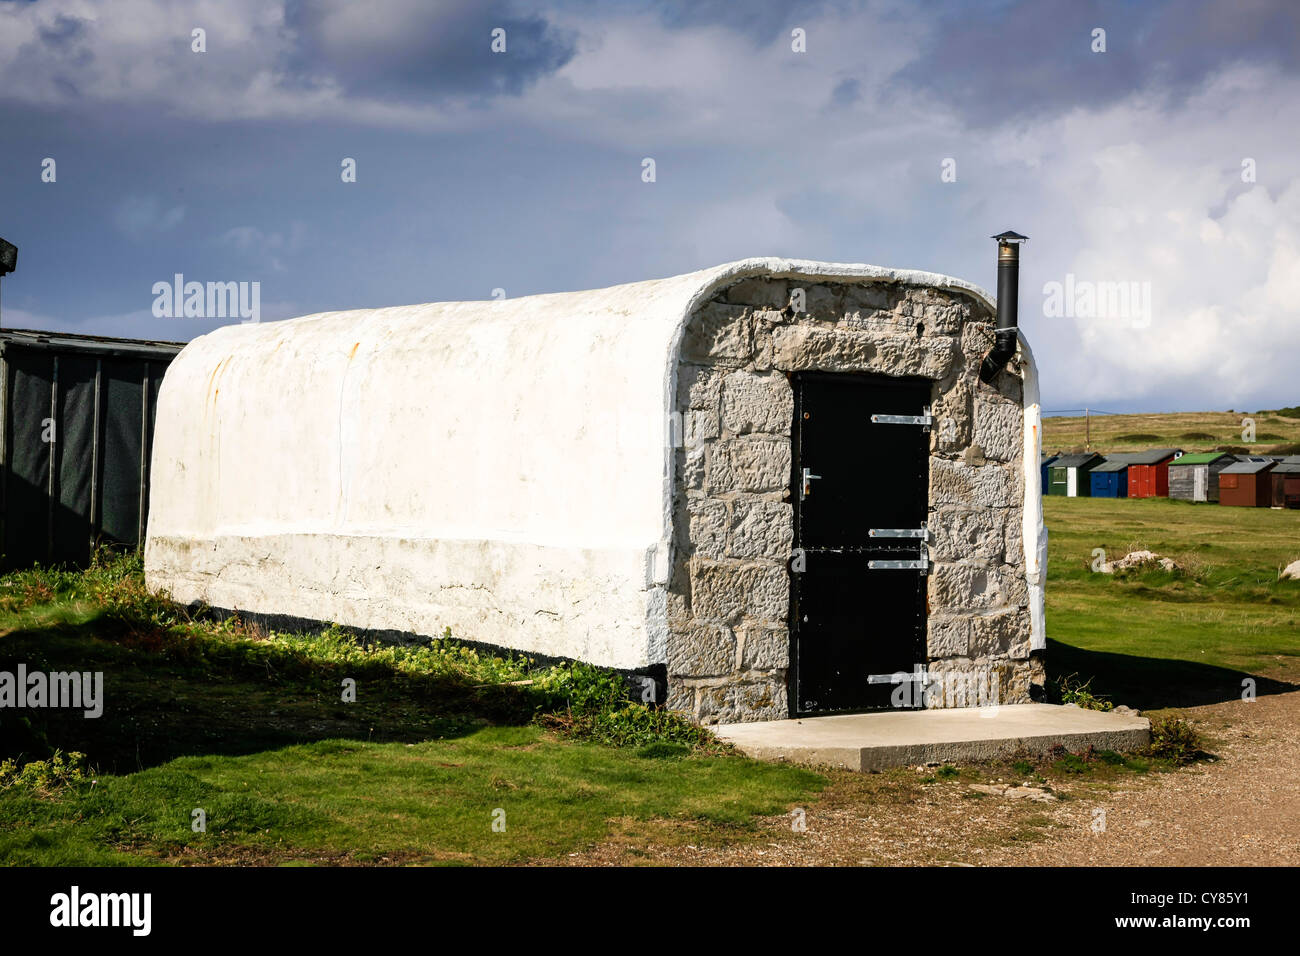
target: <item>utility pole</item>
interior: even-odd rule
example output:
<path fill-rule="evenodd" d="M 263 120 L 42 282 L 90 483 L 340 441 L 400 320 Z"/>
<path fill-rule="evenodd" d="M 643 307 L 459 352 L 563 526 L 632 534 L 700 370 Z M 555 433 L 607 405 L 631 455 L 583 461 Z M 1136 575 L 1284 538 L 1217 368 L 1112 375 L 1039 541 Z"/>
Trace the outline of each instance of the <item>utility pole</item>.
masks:
<path fill-rule="evenodd" d="M 1086 450 L 1090 450 L 1090 410 L 1085 407 L 1085 446 Z"/>
<path fill-rule="evenodd" d="M 16 270 L 16 265 L 17 247 L 3 239 L 0 239 L 0 278 Z"/>

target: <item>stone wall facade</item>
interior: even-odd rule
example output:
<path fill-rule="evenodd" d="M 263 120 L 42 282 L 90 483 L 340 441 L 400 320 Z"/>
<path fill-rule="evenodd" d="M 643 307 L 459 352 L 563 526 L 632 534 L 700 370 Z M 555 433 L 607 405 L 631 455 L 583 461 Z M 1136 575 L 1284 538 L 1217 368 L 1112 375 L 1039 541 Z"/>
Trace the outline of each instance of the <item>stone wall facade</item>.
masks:
<path fill-rule="evenodd" d="M 982 701 L 1024 703 L 1043 682 L 1042 660 L 1030 657 L 1030 620 L 1020 531 L 1023 499 L 1021 376 L 1014 359 L 991 389 L 977 380 L 978 365 L 993 341 L 993 317 L 982 303 L 959 292 L 890 282 L 842 283 L 750 278 L 725 288 L 693 314 L 684 333 L 677 376 L 676 412 L 681 416 L 681 445 L 676 451 L 673 566 L 669 584 L 668 705 L 706 724 L 788 718 L 790 563 L 793 546 L 792 467 L 793 373 L 808 370 L 926 377 L 933 382 L 928 525 L 934 533 L 928 582 L 928 670 L 935 682 L 926 691 L 925 706 L 969 706 L 971 687 L 979 686 Z"/>

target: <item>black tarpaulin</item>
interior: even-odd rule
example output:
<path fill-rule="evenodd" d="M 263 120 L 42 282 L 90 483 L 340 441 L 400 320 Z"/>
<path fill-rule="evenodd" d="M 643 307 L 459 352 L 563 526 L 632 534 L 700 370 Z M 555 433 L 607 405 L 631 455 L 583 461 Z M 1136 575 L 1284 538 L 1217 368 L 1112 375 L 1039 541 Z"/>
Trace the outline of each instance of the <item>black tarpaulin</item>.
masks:
<path fill-rule="evenodd" d="M 84 565 L 98 543 L 137 548 L 143 541 L 147 511 L 148 467 L 157 394 L 165 369 L 182 346 L 178 343 L 146 342 L 5 329 L 0 332 L 0 362 L 3 439 L 0 514 L 4 568 L 26 567 L 34 563 Z"/>

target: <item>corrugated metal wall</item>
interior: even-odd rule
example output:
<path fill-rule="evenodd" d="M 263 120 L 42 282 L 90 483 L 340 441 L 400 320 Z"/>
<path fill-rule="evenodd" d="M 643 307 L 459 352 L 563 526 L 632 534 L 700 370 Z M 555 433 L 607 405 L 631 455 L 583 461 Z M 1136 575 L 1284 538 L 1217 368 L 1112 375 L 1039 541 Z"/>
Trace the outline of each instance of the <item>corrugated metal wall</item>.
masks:
<path fill-rule="evenodd" d="M 3 422 L 3 446 L 0 450 L 0 513 L 3 568 L 27 567 L 34 563 L 85 565 L 96 543 L 136 547 L 144 540 L 154 409 L 163 374 L 181 345 L 14 331 L 0 332 L 0 416 Z"/>

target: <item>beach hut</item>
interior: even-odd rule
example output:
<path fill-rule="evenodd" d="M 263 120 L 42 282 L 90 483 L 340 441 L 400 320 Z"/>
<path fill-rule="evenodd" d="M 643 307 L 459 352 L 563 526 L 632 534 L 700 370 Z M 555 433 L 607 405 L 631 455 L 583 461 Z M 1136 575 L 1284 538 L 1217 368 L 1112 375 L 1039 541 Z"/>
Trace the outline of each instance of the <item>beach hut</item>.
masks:
<path fill-rule="evenodd" d="M 1237 461 L 1222 470 L 1219 476 L 1221 505 L 1252 507 L 1269 507 L 1272 497 L 1272 483 L 1269 473 L 1277 464 L 1268 458 L 1256 461 Z"/>
<path fill-rule="evenodd" d="M 1082 496 L 1090 496 L 1091 488 L 1088 476 L 1090 470 L 1105 459 L 1095 452 L 1060 455 L 1049 467 L 1050 484 L 1048 493 L 1053 495 L 1077 497 Z"/>
<path fill-rule="evenodd" d="M 1060 455 L 1043 455 L 1040 471 L 1040 488 L 1042 494 L 1047 494 L 1050 481 L 1050 476 L 1049 471 L 1050 465 L 1058 459 Z"/>
<path fill-rule="evenodd" d="M 1169 469 L 1170 462 L 1182 454 L 1182 450 L 1175 448 L 1158 448 L 1132 454 L 1130 460 L 1128 498 L 1168 497 Z"/>
<path fill-rule="evenodd" d="M 1219 502 L 1219 474 L 1237 460 L 1232 454 L 1220 452 L 1186 454 L 1171 462 L 1168 469 L 1168 498 L 1196 502 Z"/>
<path fill-rule="evenodd" d="M 276 322 L 227 325 L 192 341 L 169 368 L 159 396 L 145 569 L 147 585 L 177 601 L 305 627 L 328 621 L 378 639 L 453 637 L 547 659 L 579 660 L 625 672 L 647 698 L 705 724 L 920 706 L 967 706 L 959 695 L 930 692 L 978 676 L 996 703 L 1028 703 L 1044 692 L 1039 399 L 1032 357 L 1014 325 L 1014 288 L 999 301 L 960 279 L 860 265 L 755 258 L 681 276 L 590 291 L 334 312 Z M 899 703 L 901 682 L 924 683 Z"/>
<path fill-rule="evenodd" d="M 1127 497 L 1129 462 L 1113 456 L 1107 458 L 1100 464 L 1092 468 L 1089 473 L 1090 491 L 1092 497 L 1101 497 L 1120 498 Z"/>
<path fill-rule="evenodd" d="M 1300 456 L 1285 459 L 1279 463 L 1269 472 L 1271 491 L 1271 506 L 1275 508 L 1300 509 Z"/>

